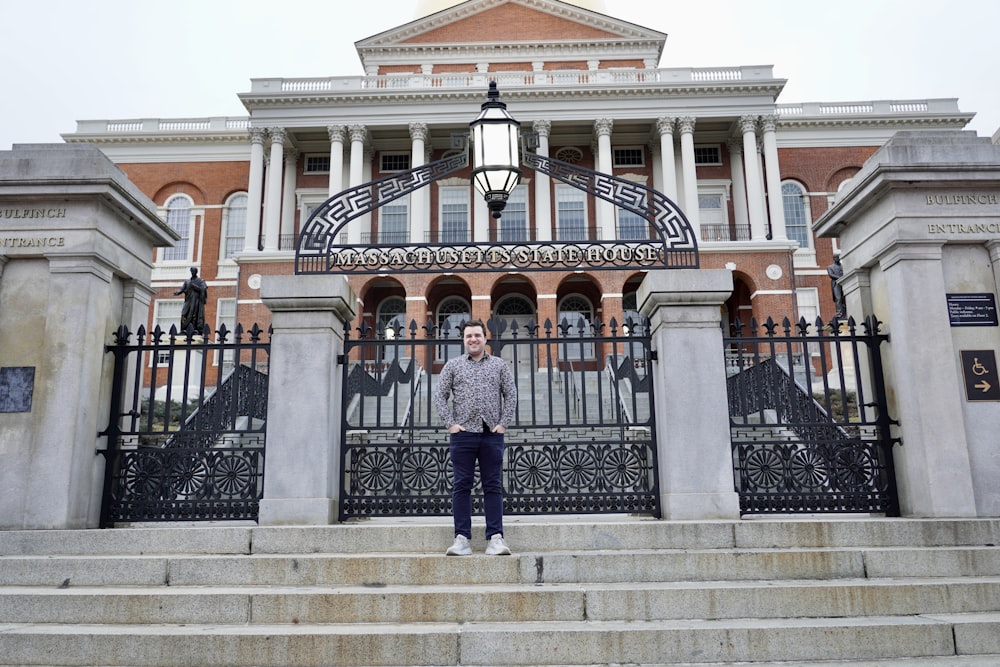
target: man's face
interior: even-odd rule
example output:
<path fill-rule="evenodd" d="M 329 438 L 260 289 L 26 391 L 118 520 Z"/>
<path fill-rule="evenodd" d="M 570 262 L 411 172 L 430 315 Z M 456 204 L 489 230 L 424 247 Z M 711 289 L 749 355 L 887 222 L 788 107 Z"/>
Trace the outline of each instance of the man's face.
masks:
<path fill-rule="evenodd" d="M 484 353 L 485 345 L 485 334 L 482 327 L 478 326 L 472 326 L 464 329 L 463 335 L 465 348 L 467 353 L 474 358 L 478 358 Z"/>

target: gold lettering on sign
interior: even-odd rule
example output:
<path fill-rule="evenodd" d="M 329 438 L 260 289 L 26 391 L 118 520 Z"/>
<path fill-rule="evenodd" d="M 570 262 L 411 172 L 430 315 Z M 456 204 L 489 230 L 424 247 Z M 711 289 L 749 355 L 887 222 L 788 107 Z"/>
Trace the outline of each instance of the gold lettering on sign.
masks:
<path fill-rule="evenodd" d="M 926 204 L 931 206 L 964 205 L 995 205 L 1000 203 L 1000 198 L 997 194 L 980 193 L 976 194 L 948 194 L 926 195 Z"/>

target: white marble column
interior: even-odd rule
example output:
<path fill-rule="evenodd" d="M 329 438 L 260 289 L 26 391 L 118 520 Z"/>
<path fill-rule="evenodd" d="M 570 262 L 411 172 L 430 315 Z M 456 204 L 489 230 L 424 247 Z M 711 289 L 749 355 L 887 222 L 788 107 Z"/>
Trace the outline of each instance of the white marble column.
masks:
<path fill-rule="evenodd" d="M 267 171 L 266 204 L 264 214 L 264 252 L 277 252 L 280 229 L 281 200 L 282 190 L 282 168 L 284 156 L 284 143 L 286 136 L 284 129 L 275 127 L 268 129 L 271 141 L 269 162 Z"/>
<path fill-rule="evenodd" d="M 429 229 L 428 208 L 428 189 L 425 185 L 411 193 L 409 213 L 410 217 L 410 234 L 409 239 L 411 243 L 423 243 L 427 241 L 427 233 Z M 427 123 L 410 123 L 409 128 L 411 140 L 411 167 L 416 168 L 425 165 L 426 142 L 429 135 Z"/>
<path fill-rule="evenodd" d="M 605 118 L 595 121 L 594 129 L 597 139 L 598 148 L 597 163 L 597 170 L 608 175 L 613 175 L 613 162 L 611 136 L 614 122 L 610 119 Z M 610 240 L 618 238 L 615 227 L 615 209 L 613 204 L 602 199 L 595 198 L 596 206 L 596 217 L 599 236 L 600 240 Z"/>
<path fill-rule="evenodd" d="M 286 239 L 284 247 L 280 241 L 277 247 L 281 250 L 290 250 L 294 248 L 289 239 L 295 234 L 295 217 L 297 201 L 296 196 L 297 174 L 296 170 L 299 153 L 296 149 L 286 146 L 284 152 L 284 180 L 282 200 L 282 211 L 280 225 L 280 236 Z"/>
<path fill-rule="evenodd" d="M 327 126 L 328 135 L 331 143 L 330 152 L 329 182 L 328 189 L 328 197 L 331 197 L 345 189 L 343 180 L 344 152 L 344 146 L 347 136 L 347 131 L 345 127 L 341 125 Z"/>
<path fill-rule="evenodd" d="M 785 224 L 783 201 L 776 135 L 776 116 L 770 115 L 762 117 L 764 166 L 768 195 L 768 208 L 770 219 L 772 240 L 778 240 L 782 241 L 787 239 Z"/>
<path fill-rule="evenodd" d="M 250 129 L 251 149 L 248 194 L 247 217 L 245 231 L 244 252 L 257 252 L 259 247 L 259 239 L 261 232 L 261 218 L 263 199 L 264 156 L 264 144 L 266 133 L 264 128 L 255 127 Z"/>
<path fill-rule="evenodd" d="M 684 117 L 679 120 L 678 125 L 680 136 L 684 197 L 684 212 L 691 226 L 695 237 L 700 241 L 701 237 L 700 226 L 700 216 L 694 143 L 695 117 Z"/>
<path fill-rule="evenodd" d="M 656 128 L 659 138 L 661 156 L 660 160 L 661 164 L 662 192 L 671 200 L 678 204 L 677 191 L 677 179 L 675 163 L 674 136 L 674 128 L 676 119 L 672 117 L 661 117 L 656 120 Z"/>
<path fill-rule="evenodd" d="M 734 215 L 737 231 L 737 241 L 741 229 L 749 229 L 749 219 L 747 201 L 747 193 L 745 179 L 745 170 L 742 151 L 743 150 L 742 140 L 730 139 L 727 143 L 730 157 L 733 194 Z"/>
<path fill-rule="evenodd" d="M 551 191 L 551 182 L 548 176 L 536 171 L 534 189 L 535 201 L 533 221 L 535 229 L 535 240 L 543 242 L 552 240 Z M 538 120 L 533 123 L 533 130 L 538 134 L 539 144 L 536 150 L 537 154 L 544 157 L 549 157 L 549 138 L 551 131 L 551 122 L 546 120 Z"/>
<path fill-rule="evenodd" d="M 749 219 L 750 217 L 751 241 L 765 241 L 767 236 L 767 228 L 766 221 L 763 217 L 764 205 L 763 193 L 761 189 L 761 179 L 756 137 L 756 130 L 757 118 L 752 116 L 745 116 L 740 118 L 740 125 L 743 138 L 743 148 Z"/>
<path fill-rule="evenodd" d="M 349 179 L 348 188 L 363 184 L 364 181 L 365 143 L 367 139 L 367 128 L 362 125 L 354 125 L 349 127 L 349 133 L 351 142 Z M 354 220 L 348 224 L 348 244 L 357 245 L 361 243 L 362 230 L 370 230 L 370 214 Z"/>

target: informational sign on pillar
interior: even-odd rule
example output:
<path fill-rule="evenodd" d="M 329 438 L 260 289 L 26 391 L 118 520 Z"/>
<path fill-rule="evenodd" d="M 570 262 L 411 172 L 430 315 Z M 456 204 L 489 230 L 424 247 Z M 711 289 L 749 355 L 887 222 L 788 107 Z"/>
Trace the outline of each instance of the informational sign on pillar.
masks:
<path fill-rule="evenodd" d="M 966 393 L 968 401 L 1000 401 L 1000 378 L 998 374 L 996 356 L 994 350 L 960 350 Z"/>

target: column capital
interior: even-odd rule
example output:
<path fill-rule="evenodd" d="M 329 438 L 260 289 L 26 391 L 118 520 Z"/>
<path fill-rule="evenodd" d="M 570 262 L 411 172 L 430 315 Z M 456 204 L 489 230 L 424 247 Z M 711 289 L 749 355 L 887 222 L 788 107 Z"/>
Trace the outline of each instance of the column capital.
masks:
<path fill-rule="evenodd" d="M 611 136 L 613 125 L 613 120 L 605 118 L 597 119 L 594 123 L 594 129 L 596 136 L 600 137 L 603 136 Z"/>
<path fill-rule="evenodd" d="M 775 132 L 778 119 L 776 115 L 766 115 L 760 117 L 760 122 L 763 132 Z"/>
<path fill-rule="evenodd" d="M 268 131 L 272 144 L 276 144 L 283 145 L 287 137 L 286 129 L 279 127 L 270 127 Z"/>
<path fill-rule="evenodd" d="M 535 120 L 533 123 L 533 130 L 541 136 L 547 137 L 550 136 L 552 123 L 548 120 Z"/>
<path fill-rule="evenodd" d="M 756 132 L 758 118 L 755 116 L 748 116 L 741 116 L 739 120 L 740 129 L 743 134 L 752 133 Z"/>
<path fill-rule="evenodd" d="M 429 135 L 428 125 L 424 123 L 413 122 L 409 124 L 409 131 L 411 140 L 426 141 Z"/>
<path fill-rule="evenodd" d="M 259 144 L 263 146 L 267 132 L 266 128 L 259 127 L 251 127 L 248 132 L 252 144 Z"/>
<path fill-rule="evenodd" d="M 695 129 L 696 121 L 694 117 L 687 116 L 678 119 L 677 124 L 680 134 L 693 133 Z"/>
<path fill-rule="evenodd" d="M 331 125 L 326 127 L 330 141 L 344 143 L 347 137 L 347 130 L 345 126 L 341 125 Z"/>
<path fill-rule="evenodd" d="M 361 142 L 363 143 L 367 141 L 368 134 L 366 126 L 362 125 L 351 125 L 348 129 L 350 136 L 351 142 Z"/>
<path fill-rule="evenodd" d="M 741 139 L 733 138 L 729 138 L 726 143 L 729 153 L 733 155 L 742 155 L 743 147 L 743 143 Z"/>
<path fill-rule="evenodd" d="M 284 157 L 286 162 L 291 162 L 293 165 L 297 160 L 300 153 L 298 149 L 287 144 L 284 148 Z"/>
<path fill-rule="evenodd" d="M 664 135 L 672 135 L 677 121 L 676 117 L 661 117 L 656 119 L 656 130 L 661 137 Z"/>

